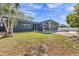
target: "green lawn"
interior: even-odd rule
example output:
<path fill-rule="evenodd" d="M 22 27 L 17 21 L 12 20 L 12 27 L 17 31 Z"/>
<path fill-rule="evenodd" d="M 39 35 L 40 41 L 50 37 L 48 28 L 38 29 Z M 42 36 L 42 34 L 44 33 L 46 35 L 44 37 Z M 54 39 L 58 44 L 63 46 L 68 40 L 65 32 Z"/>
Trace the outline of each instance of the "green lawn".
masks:
<path fill-rule="evenodd" d="M 51 55 L 58 55 L 56 54 L 61 55 L 66 55 L 79 54 L 79 45 L 73 41 L 72 42 L 71 38 L 58 34 L 45 34 L 41 33 L 29 32 L 26 32 L 22 33 L 15 33 L 15 35 L 16 36 L 2 39 L 0 39 L 0 55 L 25 55 L 27 52 L 27 54 L 32 52 L 30 51 L 33 50 L 33 46 L 35 48 L 37 48 L 39 45 L 46 45 L 48 49 L 48 54 Z M 36 45 L 37 47 L 35 47 Z"/>

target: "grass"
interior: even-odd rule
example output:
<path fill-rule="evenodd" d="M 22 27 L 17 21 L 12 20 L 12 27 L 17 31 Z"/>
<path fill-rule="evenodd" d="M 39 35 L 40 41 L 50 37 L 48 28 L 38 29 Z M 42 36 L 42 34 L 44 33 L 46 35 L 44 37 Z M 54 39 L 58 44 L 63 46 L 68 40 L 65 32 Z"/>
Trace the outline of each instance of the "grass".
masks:
<path fill-rule="evenodd" d="M 23 55 L 27 53 L 31 53 L 28 51 L 30 51 L 34 48 L 32 47 L 38 48 L 34 46 L 39 46 L 41 44 L 42 45 L 46 45 L 48 49 L 49 52 L 47 53 L 50 55 L 58 55 L 56 54 L 61 55 L 66 55 L 79 54 L 79 45 L 73 41 L 71 40 L 72 39 L 63 35 L 57 34 L 45 34 L 41 33 L 29 32 L 28 33 L 24 32 L 25 33 L 15 33 L 15 35 L 16 36 L 2 39 L 0 39 L 0 55 Z"/>

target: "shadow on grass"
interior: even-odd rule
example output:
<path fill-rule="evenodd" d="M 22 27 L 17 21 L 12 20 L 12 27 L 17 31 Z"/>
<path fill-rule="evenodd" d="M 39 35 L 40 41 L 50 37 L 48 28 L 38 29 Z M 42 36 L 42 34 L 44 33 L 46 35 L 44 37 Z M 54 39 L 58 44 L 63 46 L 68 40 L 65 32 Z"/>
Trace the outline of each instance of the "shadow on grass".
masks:
<path fill-rule="evenodd" d="M 9 38 L 13 36 L 6 36 L 4 35 L 0 37 L 0 39 Z"/>
<path fill-rule="evenodd" d="M 48 34 L 55 34 L 57 32 L 35 32 L 37 33 Z"/>
<path fill-rule="evenodd" d="M 9 37 L 1 36 L 0 39 L 8 38 Z"/>

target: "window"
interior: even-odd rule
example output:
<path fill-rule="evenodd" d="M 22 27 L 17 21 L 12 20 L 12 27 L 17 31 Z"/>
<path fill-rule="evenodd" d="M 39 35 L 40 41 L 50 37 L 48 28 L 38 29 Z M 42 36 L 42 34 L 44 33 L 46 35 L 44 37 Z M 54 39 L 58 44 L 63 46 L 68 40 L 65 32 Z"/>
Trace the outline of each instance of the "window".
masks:
<path fill-rule="evenodd" d="M 22 24 L 22 28 L 26 28 L 26 24 Z"/>
<path fill-rule="evenodd" d="M 32 26 L 29 24 L 22 24 L 22 28 L 30 28 Z"/>

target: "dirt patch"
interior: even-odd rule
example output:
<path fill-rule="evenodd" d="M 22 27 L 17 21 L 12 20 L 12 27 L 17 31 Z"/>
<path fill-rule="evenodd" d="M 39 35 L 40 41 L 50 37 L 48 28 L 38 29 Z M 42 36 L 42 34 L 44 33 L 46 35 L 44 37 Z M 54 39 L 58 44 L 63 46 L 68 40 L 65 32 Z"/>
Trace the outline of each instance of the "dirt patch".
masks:
<path fill-rule="evenodd" d="M 78 52 L 76 51 L 75 50 L 71 48 L 67 48 L 66 46 L 59 44 L 48 44 L 48 55 L 49 55 L 53 56 L 51 55 L 58 56 L 56 55 L 60 56 L 58 55 L 62 56 L 65 55 L 66 56 L 70 55 L 74 55 Z"/>

